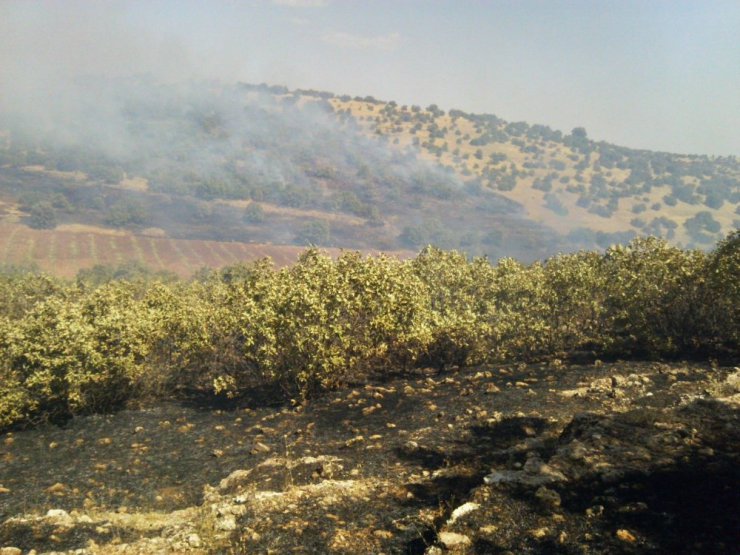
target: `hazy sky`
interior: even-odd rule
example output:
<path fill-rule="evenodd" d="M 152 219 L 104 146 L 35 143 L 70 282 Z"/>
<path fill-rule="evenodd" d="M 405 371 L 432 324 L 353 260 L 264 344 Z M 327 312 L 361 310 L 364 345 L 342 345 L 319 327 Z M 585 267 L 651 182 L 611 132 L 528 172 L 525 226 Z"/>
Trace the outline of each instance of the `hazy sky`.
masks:
<path fill-rule="evenodd" d="M 287 85 L 292 88 L 311 88 L 418 104 L 496 114 L 506 120 L 545 124 L 564 131 L 584 125 L 592 138 L 632 147 L 690 153 L 740 155 L 740 1 L 576 0 L 572 1 L 352 0 L 155 1 L 0 0 L 0 102 L 43 102 L 72 74 L 124 75 L 147 72 L 172 81 L 190 77 Z"/>

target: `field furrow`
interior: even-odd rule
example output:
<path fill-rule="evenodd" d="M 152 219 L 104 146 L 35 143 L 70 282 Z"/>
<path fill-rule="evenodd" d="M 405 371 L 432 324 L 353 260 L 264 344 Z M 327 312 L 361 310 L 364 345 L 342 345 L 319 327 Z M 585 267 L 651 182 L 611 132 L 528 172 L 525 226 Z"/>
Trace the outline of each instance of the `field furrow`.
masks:
<path fill-rule="evenodd" d="M 180 239 L 144 236 L 129 233 L 125 234 L 98 233 L 89 229 L 76 231 L 70 230 L 36 230 L 20 224 L 0 224 L 0 263 L 11 265 L 30 265 L 55 275 L 72 278 L 81 269 L 96 265 L 119 266 L 127 262 L 138 262 L 154 270 L 168 270 L 186 278 L 202 267 L 218 268 L 227 265 L 258 260 L 269 257 L 278 268 L 293 264 L 304 249 L 298 246 Z M 326 249 L 333 256 L 337 256 L 341 251 L 337 249 Z M 405 257 L 411 253 L 397 253 Z"/>

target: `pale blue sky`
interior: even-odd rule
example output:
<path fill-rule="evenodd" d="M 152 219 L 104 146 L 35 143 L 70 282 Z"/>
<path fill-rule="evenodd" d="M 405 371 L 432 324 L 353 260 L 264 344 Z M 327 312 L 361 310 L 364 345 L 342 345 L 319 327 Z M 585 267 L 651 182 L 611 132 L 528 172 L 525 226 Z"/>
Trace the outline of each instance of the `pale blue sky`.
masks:
<path fill-rule="evenodd" d="M 546 124 L 564 131 L 584 125 L 592 138 L 629 146 L 677 152 L 740 155 L 740 1 L 591 0 L 587 1 L 342 0 L 184 1 L 56 1 L 0 0 L 0 65 L 0 94 L 9 99 L 25 86 L 53 88 L 63 75 L 78 73 L 154 73 L 169 79 L 205 77 L 231 81 L 263 82 L 413 103 L 495 114 L 507 120 Z"/>

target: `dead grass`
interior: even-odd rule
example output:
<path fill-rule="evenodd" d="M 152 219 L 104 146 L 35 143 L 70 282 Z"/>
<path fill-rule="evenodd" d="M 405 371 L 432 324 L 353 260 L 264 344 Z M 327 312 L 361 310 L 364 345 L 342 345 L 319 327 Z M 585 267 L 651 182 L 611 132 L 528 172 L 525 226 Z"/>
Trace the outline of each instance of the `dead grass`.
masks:
<path fill-rule="evenodd" d="M 609 233 L 627 231 L 641 232 L 630 222 L 638 215 L 649 221 L 656 217 L 666 217 L 677 224 L 674 241 L 685 244 L 691 241 L 682 224 L 700 211 L 708 211 L 721 225 L 724 232 L 733 228 L 736 215 L 726 208 L 717 210 L 701 204 L 691 205 L 680 202 L 671 208 L 661 200 L 669 191 L 669 187 L 654 187 L 650 193 L 637 197 L 622 198 L 613 214 L 608 219 L 592 213 L 576 204 L 579 195 L 565 191 L 565 184 L 555 183 L 553 190 L 568 213 L 565 217 L 556 214 L 546 206 L 543 192 L 532 188 L 535 179 L 544 177 L 553 171 L 549 166 L 544 168 L 529 168 L 533 174 L 517 178 L 517 185 L 512 191 L 498 191 L 501 195 L 522 205 L 528 217 L 564 234 L 582 227 Z M 476 177 L 484 177 L 484 170 L 492 153 L 504 154 L 508 159 L 502 164 L 507 167 L 513 164 L 518 171 L 523 171 L 525 163 L 538 161 L 533 154 L 524 152 L 511 142 L 495 143 L 479 146 L 471 145 L 470 140 L 480 136 L 473 121 L 465 118 L 452 118 L 446 114 L 435 119 L 434 123 L 440 128 L 448 128 L 443 138 L 434 139 L 434 145 L 447 144 L 447 150 L 438 156 L 425 147 L 417 147 L 419 158 L 452 167 L 463 181 Z M 414 137 L 422 144 L 430 139 L 425 123 L 415 134 L 410 131 L 416 123 L 415 118 L 408 122 L 383 121 L 382 111 L 386 104 L 381 102 L 374 104 L 356 100 L 344 101 L 335 98 L 330 101 L 336 110 L 349 110 L 361 128 L 369 135 L 375 135 L 378 130 L 390 139 L 389 144 L 400 149 L 412 148 Z M 544 152 L 539 161 L 560 161 L 567 167 L 557 174 L 573 179 L 577 173 L 574 167 L 577 162 L 570 159 L 575 153 L 581 160 L 583 156 L 558 143 L 546 142 L 538 145 Z M 602 173 L 608 181 L 622 182 L 629 176 L 629 170 L 616 168 L 603 169 Z M 581 172 L 586 183 L 595 175 L 593 163 L 599 159 L 599 153 L 591 153 L 591 165 Z M 642 202 L 648 204 L 648 211 L 640 215 L 633 213 L 631 208 Z M 657 202 L 661 203 L 660 211 L 651 211 L 649 206 Z M 474 155 L 479 148 L 483 158 L 479 161 Z M 522 138 L 526 146 L 532 143 L 528 139 Z M 457 157 L 451 153 L 459 149 Z M 424 109 L 420 113 L 429 114 Z"/>

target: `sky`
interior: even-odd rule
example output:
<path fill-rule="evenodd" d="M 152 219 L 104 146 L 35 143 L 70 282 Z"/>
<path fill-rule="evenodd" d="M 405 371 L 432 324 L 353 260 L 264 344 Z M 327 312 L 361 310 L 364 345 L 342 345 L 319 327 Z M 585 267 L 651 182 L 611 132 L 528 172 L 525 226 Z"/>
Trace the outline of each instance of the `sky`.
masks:
<path fill-rule="evenodd" d="M 590 138 L 630 147 L 690 154 L 740 155 L 740 2 L 736 0 L 509 0 L 274 0 L 230 1 L 0 0 L 0 105 L 42 105 L 76 75 L 119 76 L 149 74 L 164 80 L 214 79 L 226 82 L 268 83 L 397 101 L 401 104 L 437 105 L 441 108 L 494 114 L 506 120 L 544 124 L 568 133 L 574 127 L 586 127 Z"/>

